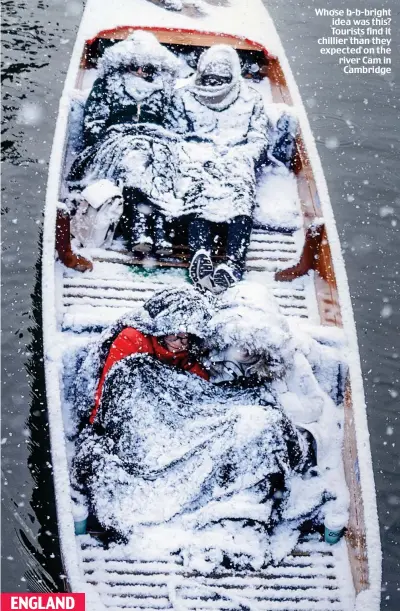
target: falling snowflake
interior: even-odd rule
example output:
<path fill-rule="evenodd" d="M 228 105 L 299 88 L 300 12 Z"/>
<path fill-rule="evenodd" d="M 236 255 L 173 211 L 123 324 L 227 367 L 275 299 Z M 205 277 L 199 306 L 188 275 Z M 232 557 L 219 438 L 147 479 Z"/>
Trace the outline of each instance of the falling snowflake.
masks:
<path fill-rule="evenodd" d="M 338 148 L 339 144 L 339 140 L 336 136 L 332 136 L 325 139 L 325 147 L 331 150 Z"/>
<path fill-rule="evenodd" d="M 34 102 L 24 102 L 21 106 L 18 113 L 17 118 L 17 123 L 19 124 L 33 126 L 39 125 L 42 121 L 43 117 L 43 111 L 42 107 L 38 104 Z"/>
<path fill-rule="evenodd" d="M 392 315 L 393 309 L 391 305 L 389 304 L 385 304 L 381 310 L 381 312 L 380 313 L 382 318 L 388 318 Z"/>
<path fill-rule="evenodd" d="M 394 213 L 394 209 L 392 207 L 388 206 L 382 206 L 379 210 L 379 215 L 383 218 L 393 214 Z"/>

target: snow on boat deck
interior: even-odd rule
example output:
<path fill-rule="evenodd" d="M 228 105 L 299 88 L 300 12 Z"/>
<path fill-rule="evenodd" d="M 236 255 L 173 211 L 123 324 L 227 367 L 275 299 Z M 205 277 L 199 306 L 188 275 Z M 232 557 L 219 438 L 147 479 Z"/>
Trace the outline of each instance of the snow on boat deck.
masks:
<path fill-rule="evenodd" d="M 101 329 L 110 324 L 133 308 L 139 306 L 167 281 L 170 287 L 187 282 L 187 272 L 183 269 L 164 271 L 152 266 L 152 261 L 148 262 L 147 268 L 134 268 L 127 265 L 130 256 L 114 251 L 92 251 L 91 254 L 103 260 L 95 261 L 93 273 L 81 274 L 72 270 L 64 270 L 62 281 L 62 294 L 59 299 L 59 310 L 63 330 L 79 332 L 86 330 Z M 268 287 L 276 298 L 281 309 L 285 315 L 297 318 L 306 319 L 313 324 L 319 324 L 318 309 L 313 279 L 311 275 L 299 278 L 289 283 L 275 282 L 274 273 L 279 270 L 295 264 L 299 258 L 303 242 L 303 234 L 301 230 L 292 235 L 254 230 L 247 259 L 247 279 L 260 283 Z"/>
<path fill-rule="evenodd" d="M 296 611 L 348 611 L 355 604 L 345 541 L 332 547 L 322 542 L 313 540 L 301 544 L 277 566 L 268 566 L 256 571 L 235 571 L 225 569 L 208 575 L 203 575 L 185 568 L 178 557 L 175 562 L 171 557 L 154 560 L 131 558 L 119 547 L 106 550 L 97 546 L 90 537 L 81 537 L 80 558 L 87 582 L 95 587 L 103 604 L 110 610 L 131 609 L 211 609 L 215 610 L 234 609 Z"/>

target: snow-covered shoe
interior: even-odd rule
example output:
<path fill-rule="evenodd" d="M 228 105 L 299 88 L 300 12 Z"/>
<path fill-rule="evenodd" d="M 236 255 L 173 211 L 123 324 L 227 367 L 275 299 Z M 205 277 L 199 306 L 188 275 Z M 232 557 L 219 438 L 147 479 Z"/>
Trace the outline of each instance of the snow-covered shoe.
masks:
<path fill-rule="evenodd" d="M 216 269 L 213 276 L 214 289 L 214 293 L 218 294 L 223 292 L 235 284 L 238 280 L 233 271 L 227 264 L 220 264 Z"/>
<path fill-rule="evenodd" d="M 204 249 L 200 249 L 194 255 L 190 264 L 189 270 L 189 274 L 193 284 L 207 290 L 213 291 L 213 272 L 214 270 L 211 258 L 208 252 Z"/>
<path fill-rule="evenodd" d="M 133 244 L 132 249 L 133 252 L 137 252 L 142 254 L 146 254 L 150 252 L 152 250 L 153 246 L 153 241 L 151 237 L 143 235 L 139 238 L 137 242 Z"/>
<path fill-rule="evenodd" d="M 155 247 L 155 251 L 156 255 L 163 256 L 169 256 L 173 254 L 173 248 L 171 243 L 166 240 L 160 240 L 162 241 L 156 243 Z"/>

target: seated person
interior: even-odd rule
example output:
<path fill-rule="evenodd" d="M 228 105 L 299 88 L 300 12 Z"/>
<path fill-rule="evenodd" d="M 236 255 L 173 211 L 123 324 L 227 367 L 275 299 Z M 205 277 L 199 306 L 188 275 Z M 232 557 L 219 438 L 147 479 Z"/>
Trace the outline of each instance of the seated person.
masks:
<path fill-rule="evenodd" d="M 130 326 L 125 327 L 117 334 L 110 347 L 101 374 L 95 397 L 95 405 L 90 417 L 90 422 L 93 423 L 100 404 L 104 383 L 111 368 L 119 361 L 132 355 L 141 354 L 149 355 L 166 364 L 189 372 L 208 380 L 208 373 L 194 358 L 193 349 L 195 345 L 195 336 L 189 334 L 186 330 L 185 322 L 180 328 L 184 331 L 165 334 L 159 336 L 157 326 L 164 317 L 171 314 L 171 310 L 179 308 L 183 310 L 190 300 L 190 305 L 197 307 L 207 319 L 207 307 L 199 295 L 187 290 L 180 291 L 163 289 L 148 301 L 144 307 L 154 319 L 154 329 L 150 335 Z"/>
<path fill-rule="evenodd" d="M 281 312 L 275 299 L 263 285 L 244 281 L 227 291 L 219 300 L 217 310 L 210 323 L 211 351 L 205 363 L 210 373 L 210 381 L 215 384 L 232 387 L 263 387 L 270 392 L 292 423 L 308 437 L 312 437 L 319 468 L 333 469 L 340 461 L 342 438 L 342 414 L 332 399 L 333 388 L 337 383 L 338 365 L 343 372 L 343 364 L 336 349 L 321 345 L 304 331 L 298 330 L 297 322 L 291 325 Z"/>
<path fill-rule="evenodd" d="M 68 181 L 71 189 L 84 188 L 95 180 L 104 179 L 123 183 L 125 207 L 123 228 L 132 248 L 143 251 L 148 250 L 151 240 L 146 226 L 149 212 L 156 215 L 158 206 L 163 206 L 170 198 L 171 187 L 168 172 L 172 171 L 170 144 L 163 130 L 170 102 L 178 61 L 173 54 L 161 45 L 152 33 L 137 30 L 126 39 L 107 49 L 99 62 L 98 75 L 87 100 L 84 111 L 84 149 L 74 162 L 68 176 Z M 163 247 L 165 239 L 161 225 L 157 234 L 158 246 Z"/>
<path fill-rule="evenodd" d="M 178 90 L 174 98 L 169 119 L 169 126 L 184 138 L 186 142 L 180 147 L 177 188 L 184 200 L 183 215 L 189 218 L 189 245 L 192 258 L 190 274 L 194 284 L 219 292 L 239 280 L 243 273 L 252 226 L 252 213 L 255 200 L 256 168 L 265 161 L 269 140 L 269 125 L 261 96 L 245 82 L 241 75 L 240 61 L 237 52 L 228 45 L 215 45 L 203 53 L 199 60 L 194 82 Z M 227 253 L 227 264 L 221 264 L 214 271 L 210 255 L 215 232 L 213 223 L 222 223 L 228 224 Z"/>
<path fill-rule="evenodd" d="M 269 533 L 280 520 L 281 512 L 290 489 L 290 479 L 294 473 L 301 474 L 308 469 L 310 448 L 306 437 L 296 429 L 267 390 L 261 387 L 244 388 L 210 384 L 204 368 L 185 355 L 186 367 L 176 362 L 186 340 L 182 332 L 202 338 L 210 335 L 210 310 L 204 298 L 190 289 L 170 289 L 152 297 L 137 314 L 107 333 L 100 346 L 89 355 L 83 367 L 77 395 L 83 397 L 81 405 L 87 415 L 87 395 L 91 404 L 96 393 L 97 412 L 91 416 L 92 423 L 82 430 L 77 440 L 72 470 L 72 485 L 83 494 L 91 512 L 105 529 L 125 539 L 163 525 L 180 532 L 180 538 L 168 537 L 171 546 L 181 551 L 192 537 L 202 537 L 217 524 L 235 529 L 249 528 L 266 543 Z M 164 345 L 153 351 L 155 337 L 158 346 L 162 335 Z M 121 327 L 131 329 L 125 340 Z M 89 373 L 95 379 L 88 383 Z M 185 532 L 186 542 L 181 541 Z"/>
<path fill-rule="evenodd" d="M 275 383 L 286 378 L 293 365 L 294 353 L 294 342 L 286 319 L 280 312 L 276 300 L 262 285 L 245 281 L 227 291 L 218 302 L 218 307 L 210 323 L 212 340 L 209 345 L 211 349 L 206 361 L 212 383 L 226 385 L 234 387 L 239 385 L 252 386 L 265 385 L 270 390 Z M 243 321 L 239 325 L 237 321 Z"/>
<path fill-rule="evenodd" d="M 196 347 L 200 338 L 206 333 L 207 323 L 211 317 L 209 301 L 190 286 L 185 285 L 181 288 L 161 289 L 150 298 L 139 312 L 123 318 L 104 333 L 99 343 L 95 343 L 90 349 L 75 384 L 75 395 L 72 400 L 77 404 L 77 411 L 83 423 L 93 422 L 100 404 L 103 386 L 109 371 L 119 361 L 133 355 L 146 354 L 167 364 L 195 374 L 208 380 L 208 373 L 196 360 Z"/>

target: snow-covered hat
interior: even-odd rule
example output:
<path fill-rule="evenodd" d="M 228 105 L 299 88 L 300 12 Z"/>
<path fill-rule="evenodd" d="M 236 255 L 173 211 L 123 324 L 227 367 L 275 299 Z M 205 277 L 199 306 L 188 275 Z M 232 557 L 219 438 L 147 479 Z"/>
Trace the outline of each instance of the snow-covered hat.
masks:
<path fill-rule="evenodd" d="M 203 337 L 207 335 L 209 331 L 208 324 L 211 318 L 211 306 L 208 300 L 189 285 L 186 286 L 166 288 L 156 292 L 143 306 L 148 313 L 152 321 L 153 330 L 152 332 L 155 336 L 174 334 L 182 332 L 192 334 L 198 337 Z"/>
<path fill-rule="evenodd" d="M 121 189 L 108 179 L 102 179 L 90 184 L 82 191 L 81 195 L 93 208 L 97 209 L 101 206 L 108 200 L 115 197 L 119 197 L 122 198 L 122 193 Z"/>
<path fill-rule="evenodd" d="M 161 45 L 155 35 L 147 31 L 137 30 L 124 40 L 115 44 L 106 50 L 99 63 L 99 73 L 103 75 L 128 66 L 134 63 L 140 66 L 149 64 L 162 71 L 169 72 L 173 74 L 178 70 L 180 63 L 173 53 Z"/>

